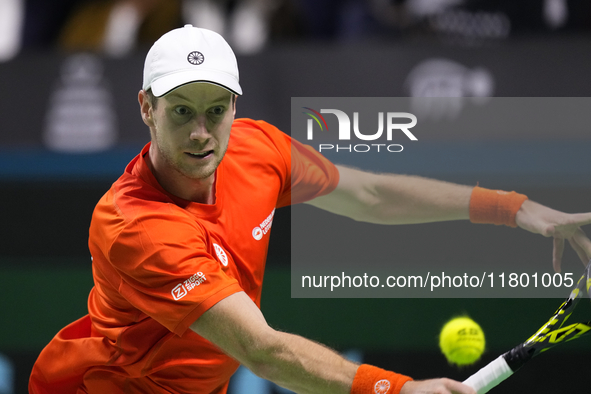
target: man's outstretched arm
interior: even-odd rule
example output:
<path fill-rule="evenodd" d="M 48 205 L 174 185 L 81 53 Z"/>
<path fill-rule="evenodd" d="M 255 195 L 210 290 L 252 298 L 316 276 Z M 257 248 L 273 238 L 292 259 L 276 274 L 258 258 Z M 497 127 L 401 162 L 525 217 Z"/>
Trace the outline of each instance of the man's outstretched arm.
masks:
<path fill-rule="evenodd" d="M 360 221 L 383 224 L 407 224 L 466 219 L 471 219 L 474 212 L 473 187 L 414 176 L 387 174 L 375 174 L 337 165 L 340 176 L 339 184 L 333 192 L 310 201 L 308 203 L 322 209 Z M 591 223 L 591 213 L 569 214 L 551 209 L 530 200 L 525 200 L 514 216 L 514 224 L 528 231 L 554 238 L 553 265 L 556 272 L 560 271 L 561 262 L 565 241 L 570 243 L 585 265 L 591 258 L 591 242 L 580 227 Z"/>
<path fill-rule="evenodd" d="M 337 166 L 340 178 L 336 189 L 327 195 L 315 198 L 307 203 L 322 209 L 360 221 L 382 224 L 407 224 L 465 219 L 469 219 L 469 206 L 472 187 L 416 176 L 389 174 L 376 174 L 342 166 Z"/>
<path fill-rule="evenodd" d="M 227 354 L 237 360 L 257 375 L 298 393 L 350 394 L 359 365 L 349 361 L 327 347 L 299 336 L 277 331 L 268 326 L 261 312 L 245 293 L 240 292 L 223 299 L 207 311 L 192 325 L 191 329 L 220 348 Z M 408 381 L 399 393 L 406 394 L 420 393 L 461 394 L 475 394 L 472 389 L 458 382 L 447 379 L 435 379 L 424 381 Z"/>

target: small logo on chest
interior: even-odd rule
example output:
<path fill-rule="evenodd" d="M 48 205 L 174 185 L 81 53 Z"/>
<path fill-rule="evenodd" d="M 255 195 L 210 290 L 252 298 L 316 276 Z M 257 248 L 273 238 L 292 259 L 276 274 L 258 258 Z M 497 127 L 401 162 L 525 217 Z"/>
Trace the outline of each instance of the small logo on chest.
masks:
<path fill-rule="evenodd" d="M 263 222 L 252 230 L 252 235 L 255 240 L 261 240 L 265 234 L 269 231 L 271 227 L 275 209 L 273 209 L 273 210 Z"/>

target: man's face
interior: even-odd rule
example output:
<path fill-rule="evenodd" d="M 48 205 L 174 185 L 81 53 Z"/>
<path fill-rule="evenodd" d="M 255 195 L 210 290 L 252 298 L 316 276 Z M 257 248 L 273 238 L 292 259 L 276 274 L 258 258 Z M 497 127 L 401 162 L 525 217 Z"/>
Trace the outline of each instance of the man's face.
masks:
<path fill-rule="evenodd" d="M 191 83 L 178 88 L 158 99 L 155 108 L 151 105 L 142 104 L 142 113 L 144 120 L 150 127 L 153 152 L 156 157 L 152 157 L 152 161 L 158 163 L 159 171 L 173 176 L 174 172 L 192 180 L 204 180 L 212 176 L 220 163 L 227 149 L 235 113 L 235 106 L 234 99 L 231 93 L 225 89 L 209 83 Z"/>

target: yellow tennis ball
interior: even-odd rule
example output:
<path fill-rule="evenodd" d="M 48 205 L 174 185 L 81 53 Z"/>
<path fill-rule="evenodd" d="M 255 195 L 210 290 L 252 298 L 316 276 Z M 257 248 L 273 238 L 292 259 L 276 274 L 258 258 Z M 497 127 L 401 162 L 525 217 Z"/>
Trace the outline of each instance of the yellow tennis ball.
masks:
<path fill-rule="evenodd" d="M 440 334 L 439 342 L 441 350 L 449 362 L 460 366 L 464 366 L 472 364 L 480 358 L 485 348 L 485 339 L 484 334 L 480 326 L 469 317 L 458 317 L 447 322 L 443 327 Z"/>

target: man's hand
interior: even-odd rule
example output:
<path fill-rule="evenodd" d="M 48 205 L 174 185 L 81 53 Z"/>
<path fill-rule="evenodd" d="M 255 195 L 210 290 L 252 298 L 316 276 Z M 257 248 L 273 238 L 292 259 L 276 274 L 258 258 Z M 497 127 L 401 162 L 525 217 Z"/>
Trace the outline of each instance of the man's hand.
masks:
<path fill-rule="evenodd" d="M 460 382 L 445 378 L 433 379 L 421 381 L 410 381 L 404 384 L 399 394 L 476 394 L 476 391 L 470 387 L 461 383 Z"/>
<path fill-rule="evenodd" d="M 580 227 L 584 225 L 591 224 L 591 213 L 568 214 L 547 207 L 527 199 L 518 211 L 515 219 L 518 226 L 531 232 L 554 238 L 553 259 L 553 265 L 555 272 L 561 272 L 561 265 L 565 242 L 566 239 L 576 252 L 585 266 L 591 257 L 591 242 L 581 229 Z"/>

